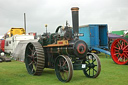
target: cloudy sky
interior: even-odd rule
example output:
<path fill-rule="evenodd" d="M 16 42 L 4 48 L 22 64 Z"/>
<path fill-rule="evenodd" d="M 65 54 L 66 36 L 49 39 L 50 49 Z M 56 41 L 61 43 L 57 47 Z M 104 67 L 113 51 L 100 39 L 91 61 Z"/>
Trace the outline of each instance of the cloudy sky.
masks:
<path fill-rule="evenodd" d="M 60 25 L 65 25 L 66 20 L 68 21 L 71 26 L 72 26 L 71 10 L 71 7 L 76 7 L 76 6 L 80 8 L 79 13 L 79 25 L 96 24 L 108 24 L 108 29 L 112 31 L 113 30 L 128 30 L 128 0 L 0 0 L 0 35 L 2 35 L 6 33 L 10 28 L 15 27 L 24 27 L 24 23 L 23 14 L 26 13 L 27 23 L 27 32 L 38 32 L 36 33 L 41 34 L 46 31 L 45 30 L 44 24 L 48 24 L 48 31 L 50 32 L 54 32 L 56 28 Z"/>

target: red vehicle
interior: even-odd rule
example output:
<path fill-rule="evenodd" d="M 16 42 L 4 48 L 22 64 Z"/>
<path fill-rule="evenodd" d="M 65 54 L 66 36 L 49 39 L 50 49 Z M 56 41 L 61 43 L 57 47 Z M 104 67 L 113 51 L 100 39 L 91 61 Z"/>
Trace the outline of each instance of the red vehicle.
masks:
<path fill-rule="evenodd" d="M 4 50 L 5 40 L 1 39 L 0 40 L 0 52 L 4 52 Z"/>

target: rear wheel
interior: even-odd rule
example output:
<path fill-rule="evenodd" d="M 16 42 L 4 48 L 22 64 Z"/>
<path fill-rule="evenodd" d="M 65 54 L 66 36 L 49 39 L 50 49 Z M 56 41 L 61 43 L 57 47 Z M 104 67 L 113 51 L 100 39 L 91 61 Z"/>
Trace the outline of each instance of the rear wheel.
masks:
<path fill-rule="evenodd" d="M 30 44 L 29 42 L 26 48 L 25 55 L 25 62 L 28 73 L 34 75 L 41 75 L 44 68 L 45 62 L 44 52 L 43 48 L 40 43 L 36 42 L 31 42 Z"/>
<path fill-rule="evenodd" d="M 121 65 L 128 64 L 128 40 L 123 38 L 119 38 L 117 39 L 112 43 L 111 50 L 111 55 L 114 62 Z"/>
<path fill-rule="evenodd" d="M 83 71 L 86 76 L 90 78 L 95 78 L 100 74 L 101 68 L 101 64 L 99 59 L 97 55 L 93 53 L 88 53 L 85 60 L 84 59 L 82 63 L 87 65 L 86 66 L 86 67 Z"/>
<path fill-rule="evenodd" d="M 72 63 L 69 57 L 65 55 L 62 55 L 58 56 L 55 62 L 55 69 L 56 75 L 59 80 L 63 82 L 69 82 L 71 79 L 73 75 L 73 68 Z"/>

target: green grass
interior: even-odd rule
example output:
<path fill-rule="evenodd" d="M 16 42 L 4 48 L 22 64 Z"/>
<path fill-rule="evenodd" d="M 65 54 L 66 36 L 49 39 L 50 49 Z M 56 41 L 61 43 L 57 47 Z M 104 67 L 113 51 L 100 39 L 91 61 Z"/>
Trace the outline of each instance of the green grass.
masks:
<path fill-rule="evenodd" d="M 28 74 L 26 70 L 25 65 L 23 62 L 16 61 L 8 62 L 4 62 L 0 63 L 0 85 L 127 85 L 128 73 L 128 69 L 127 65 L 118 65 L 113 62 L 111 58 L 111 57 L 106 58 L 104 54 L 99 54 L 98 56 L 100 57 L 101 65 L 101 72 L 99 76 L 98 77 L 94 79 L 92 78 L 88 78 L 85 76 L 84 75 L 82 70 L 75 70 L 73 74 L 73 77 L 71 81 L 67 83 L 63 83 L 58 80 L 53 69 L 44 69 L 43 74 L 40 76 L 33 76 Z"/>

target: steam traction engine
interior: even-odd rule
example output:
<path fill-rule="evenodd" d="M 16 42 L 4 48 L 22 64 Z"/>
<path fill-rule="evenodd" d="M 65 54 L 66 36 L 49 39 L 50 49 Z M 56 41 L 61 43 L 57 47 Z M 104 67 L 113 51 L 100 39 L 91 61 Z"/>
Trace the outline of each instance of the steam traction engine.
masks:
<path fill-rule="evenodd" d="M 70 9 L 72 10 L 73 29 L 73 34 L 75 35 L 72 35 L 72 31 L 70 27 L 69 28 L 67 23 L 66 26 L 64 28 L 60 26 L 56 29 L 56 32 L 51 34 L 46 32 L 41 36 L 38 42 L 32 42 L 28 43 L 26 48 L 25 55 L 25 62 L 28 73 L 34 75 L 41 75 L 43 71 L 44 68 L 51 68 L 55 69 L 56 75 L 59 80 L 63 82 L 69 82 L 71 79 L 73 75 L 73 70 L 83 70 L 84 74 L 88 77 L 92 78 L 96 78 L 100 73 L 101 69 L 101 66 L 100 61 L 97 55 L 93 53 L 88 53 L 88 49 L 87 45 L 84 41 L 80 40 L 79 41 L 78 30 L 79 26 L 78 19 L 78 12 L 79 8 L 75 7 Z"/>

